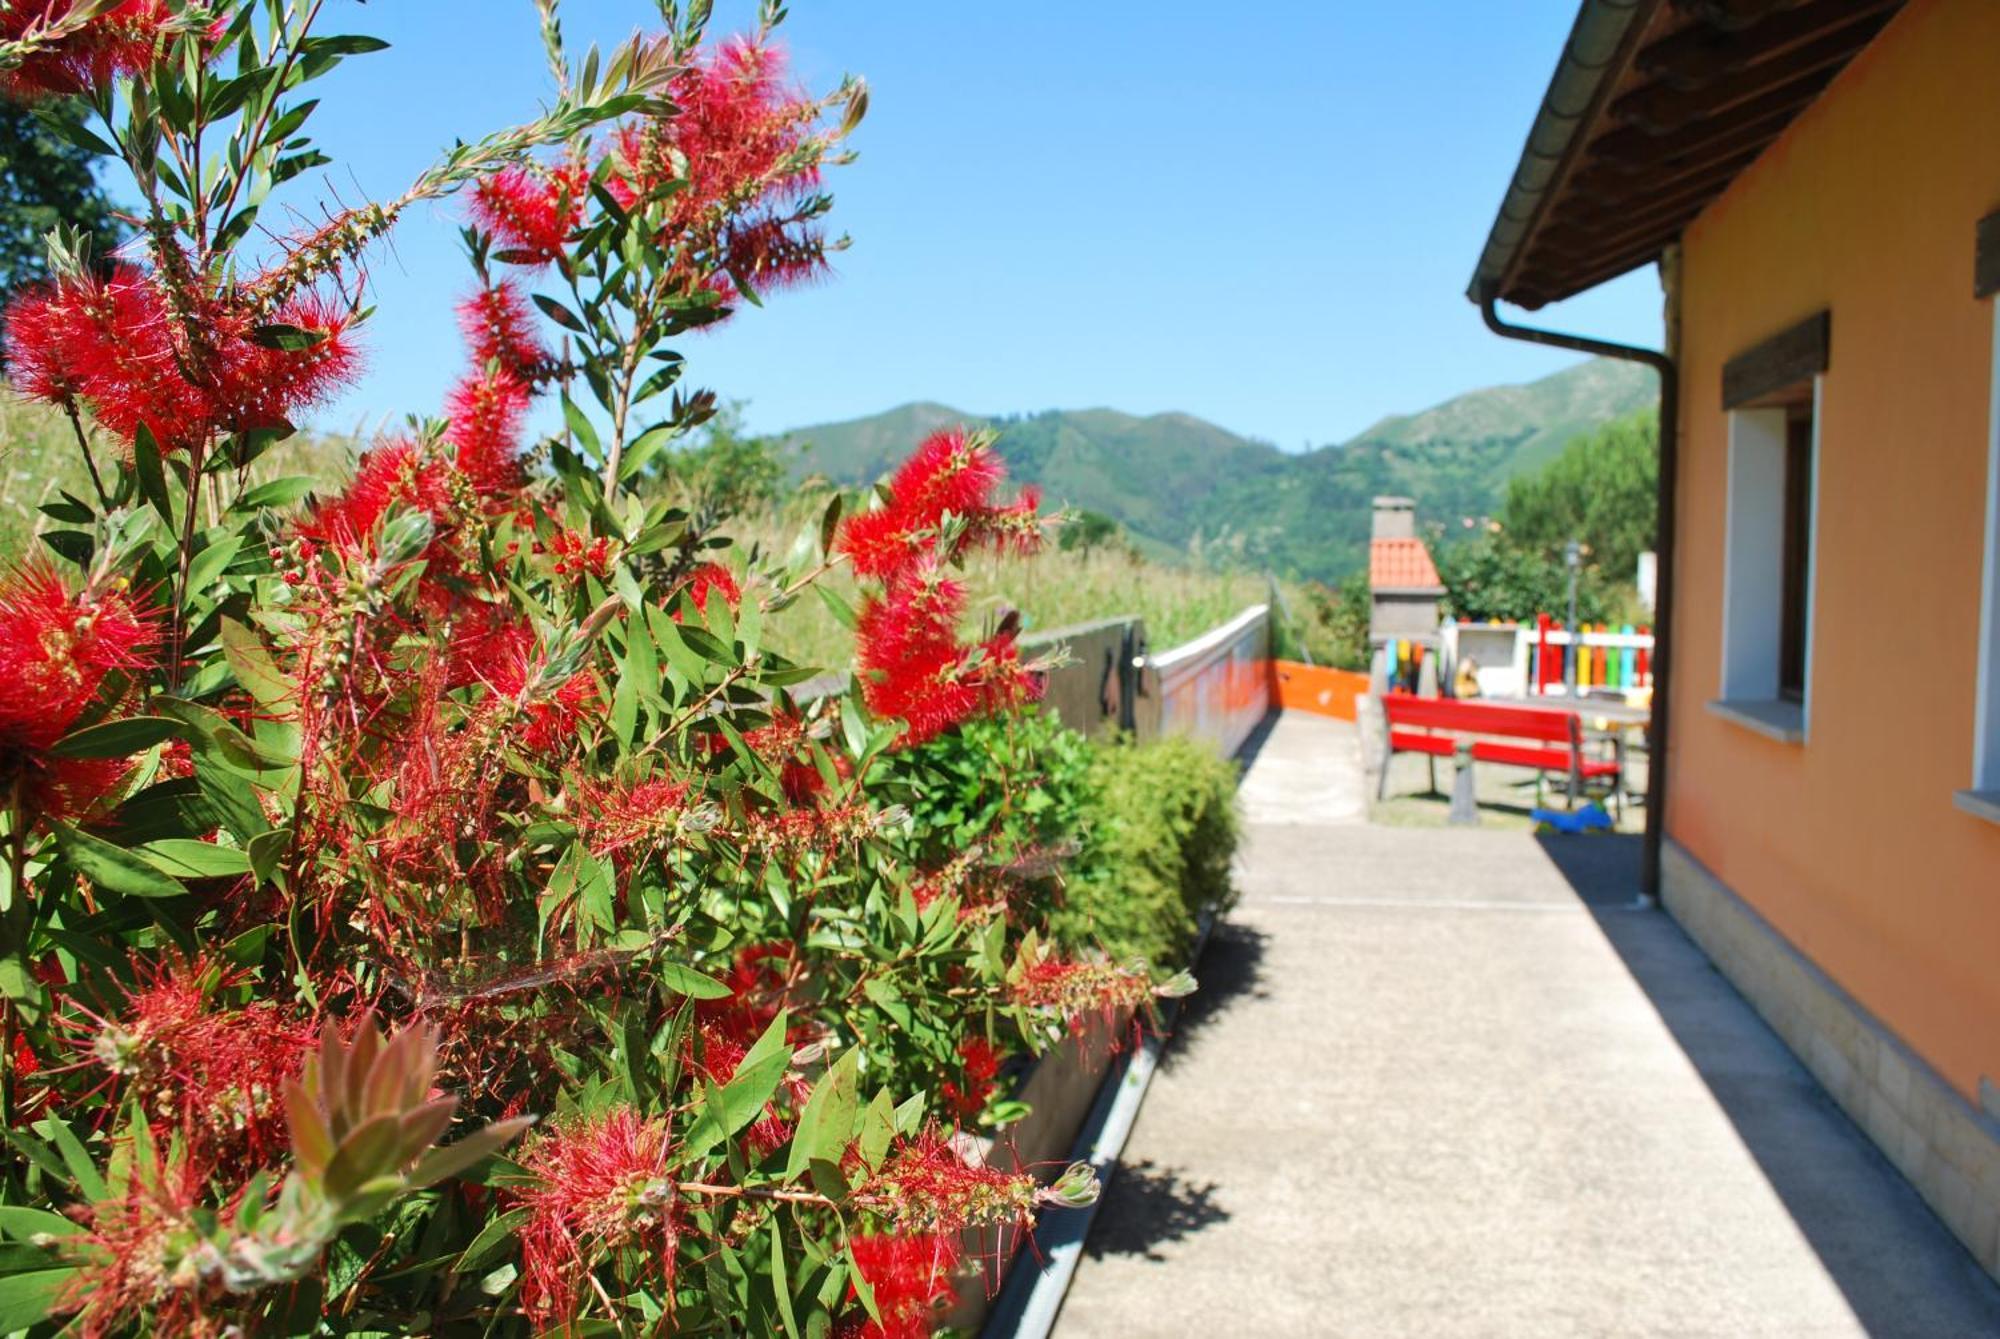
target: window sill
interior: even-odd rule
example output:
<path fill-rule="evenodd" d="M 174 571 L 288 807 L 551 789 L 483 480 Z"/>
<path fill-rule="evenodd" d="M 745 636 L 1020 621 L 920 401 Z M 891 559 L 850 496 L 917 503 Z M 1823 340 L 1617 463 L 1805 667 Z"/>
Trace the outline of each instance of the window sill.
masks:
<path fill-rule="evenodd" d="M 1968 790 L 1955 791 L 1954 800 L 1957 808 L 1967 813 L 2000 825 L 2000 790 Z"/>
<path fill-rule="evenodd" d="M 1804 709 L 1801 704 L 1780 700 L 1712 700 L 1705 705 L 1710 713 L 1777 742 L 1789 744 L 1804 744 L 1806 737 Z"/>

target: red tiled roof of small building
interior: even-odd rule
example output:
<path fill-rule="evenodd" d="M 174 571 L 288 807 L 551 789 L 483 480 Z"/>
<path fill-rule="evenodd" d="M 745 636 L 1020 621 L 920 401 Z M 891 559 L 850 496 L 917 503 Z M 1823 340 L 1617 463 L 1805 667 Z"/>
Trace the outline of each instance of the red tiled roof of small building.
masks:
<path fill-rule="evenodd" d="M 1443 586 L 1423 540 L 1415 538 L 1379 538 L 1371 541 L 1370 554 L 1370 585 L 1372 589 L 1438 589 Z"/>

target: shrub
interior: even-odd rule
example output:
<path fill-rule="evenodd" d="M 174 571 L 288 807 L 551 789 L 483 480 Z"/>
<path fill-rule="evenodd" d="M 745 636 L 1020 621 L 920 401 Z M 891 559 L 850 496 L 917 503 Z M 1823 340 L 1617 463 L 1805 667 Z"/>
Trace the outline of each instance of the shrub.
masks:
<path fill-rule="evenodd" d="M 971 1229 L 1011 1228 L 1095 1193 L 1087 1168 L 1054 1181 L 968 1163 L 947 1131 L 986 1116 L 998 1052 L 1046 1048 L 1093 1008 L 1145 1007 L 1163 990 L 1145 969 L 1067 951 L 1034 921 L 1027 874 L 956 858 L 1006 839 L 1007 810 L 964 812 L 946 842 L 898 803 L 912 747 L 1022 706 L 1036 682 L 1007 625 L 971 639 L 959 569 L 972 552 L 1032 553 L 1042 534 L 1033 496 L 1008 500 L 990 441 L 953 430 L 926 439 L 865 512 L 834 500 L 782 558 L 736 552 L 722 515 L 692 515 L 645 491 L 648 464 L 713 414 L 669 344 L 825 267 L 822 180 L 865 101 L 857 83 L 816 98 L 788 85 L 767 34 L 708 44 L 705 5 L 659 5 L 668 30 L 571 61 L 553 0 L 540 3 L 555 91 L 542 118 L 455 145 L 401 195 L 247 247 L 268 192 L 325 161 L 301 136 L 317 102 L 301 90 L 377 41 L 312 31 L 321 5 L 58 2 L 0 9 L 0 92 L 49 99 L 49 123 L 121 150 L 151 220 L 129 255 L 100 268 L 55 238 L 53 279 L 10 303 L 5 334 L 18 388 L 62 412 L 89 483 L 47 502 L 46 555 L 0 578 L 0 1104 L 10 1151 L 0 1170 L 0 1329 L 94 1335 L 605 1332 L 923 1334 Z M 368 447 L 350 480 L 254 477 L 295 416 L 357 376 L 369 249 L 418 204 L 468 192 L 467 364 L 440 417 Z M 860 576 L 851 692 L 804 703 L 790 693 L 818 672 L 771 649 L 789 608 L 843 566 Z M 523 422 L 538 396 L 554 400 L 563 428 L 529 447 Z"/>
<path fill-rule="evenodd" d="M 1182 737 L 1168 737 L 1142 744 L 1125 740 L 1094 747 L 1085 779 L 1085 849 L 1060 905 L 1049 914 L 1049 931 L 1066 943 L 1098 943 L 1115 958 L 1141 958 L 1160 965 L 1187 965 L 1202 915 L 1226 911 L 1235 899 L 1230 870 L 1238 839 L 1237 764 L 1217 757 L 1207 745 Z"/>

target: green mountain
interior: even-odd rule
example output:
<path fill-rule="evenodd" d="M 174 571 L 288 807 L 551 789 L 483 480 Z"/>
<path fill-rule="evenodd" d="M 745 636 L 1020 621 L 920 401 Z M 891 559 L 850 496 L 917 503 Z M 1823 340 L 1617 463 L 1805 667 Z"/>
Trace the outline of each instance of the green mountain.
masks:
<path fill-rule="evenodd" d="M 1138 417 L 1105 408 L 987 417 L 932 403 L 909 404 L 863 419 L 804 428 L 786 435 L 797 474 L 822 474 L 842 484 L 866 483 L 889 471 L 927 432 L 952 423 L 992 425 L 1014 478 L 1039 484 L 1052 502 L 1101 512 L 1123 523 L 1148 549 L 1232 555 L 1290 576 L 1335 579 L 1364 560 L 1371 497 L 1391 492 L 1416 497 L 1420 518 L 1442 527 L 1446 537 L 1469 530 L 1472 519 L 1496 510 L 1509 477 L 1541 466 L 1575 435 L 1653 403 L 1658 389 L 1651 371 L 1600 358 L 1530 383 L 1470 392 L 1418 413 L 1385 418 L 1349 441 L 1292 455 L 1182 413 Z"/>

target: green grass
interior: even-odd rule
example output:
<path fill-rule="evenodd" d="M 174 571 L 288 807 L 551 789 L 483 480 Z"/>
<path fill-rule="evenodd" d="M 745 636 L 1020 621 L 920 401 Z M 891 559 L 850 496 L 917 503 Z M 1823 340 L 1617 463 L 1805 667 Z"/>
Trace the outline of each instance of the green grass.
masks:
<path fill-rule="evenodd" d="M 1070 553 L 1052 547 L 1033 558 L 981 555 L 970 561 L 961 577 L 969 589 L 971 617 L 983 625 L 995 622 L 1006 608 L 1020 609 L 1027 633 L 1051 631 L 1103 619 L 1136 615 L 1144 619 L 1150 644 L 1161 651 L 1191 639 L 1269 598 L 1264 577 L 1245 571 L 1209 571 L 1194 566 L 1159 563 L 1114 547 Z M 851 657 L 852 636 L 819 598 L 809 595 L 773 619 L 773 645 L 796 659 L 818 665 L 845 666 Z M 731 527 L 741 543 L 759 542 L 766 550 L 787 551 L 800 529 L 815 523 L 825 497 L 801 499 L 781 511 L 741 518 Z M 853 606 L 861 596 L 852 574 L 841 568 L 822 580 L 825 586 Z"/>
<path fill-rule="evenodd" d="M 94 492 L 70 423 L 58 410 L 21 400 L 4 383 L 0 383 L 0 563 L 16 562 L 40 549 L 35 536 L 57 525 L 38 510 L 66 491 L 95 507 Z M 321 493 L 337 490 L 352 475 L 356 452 L 350 438 L 302 432 L 272 448 L 251 466 L 247 483 L 252 485 L 280 477 L 305 475 L 319 480 Z M 99 471 L 109 483 L 117 469 L 118 444 L 86 425 Z"/>

